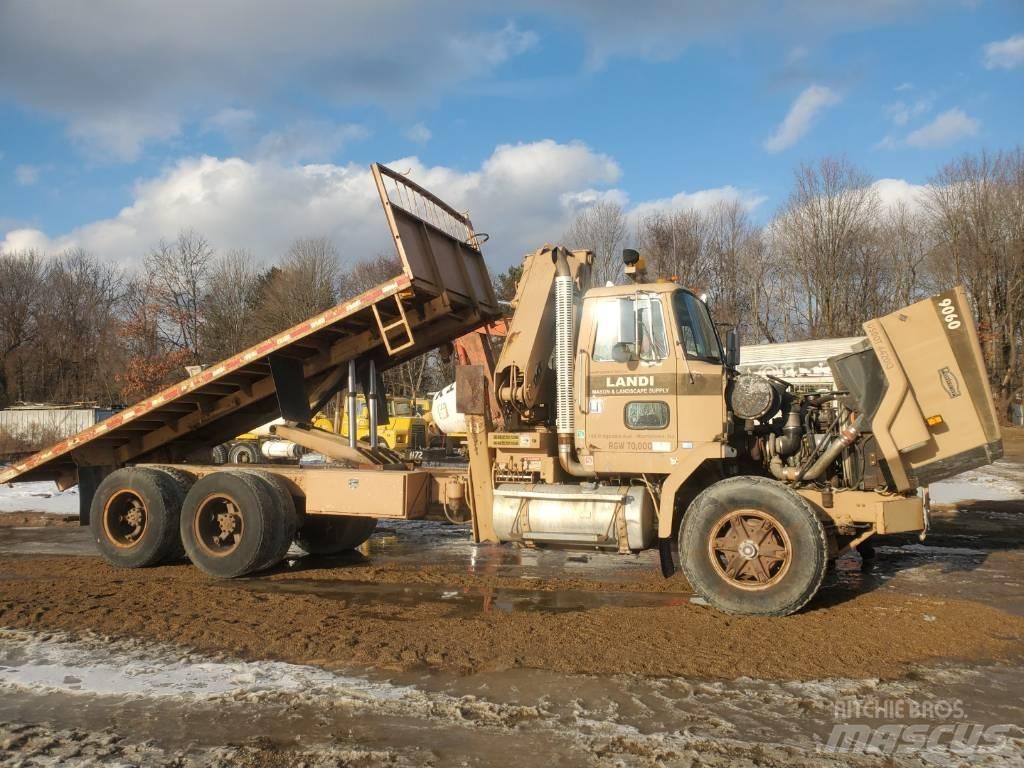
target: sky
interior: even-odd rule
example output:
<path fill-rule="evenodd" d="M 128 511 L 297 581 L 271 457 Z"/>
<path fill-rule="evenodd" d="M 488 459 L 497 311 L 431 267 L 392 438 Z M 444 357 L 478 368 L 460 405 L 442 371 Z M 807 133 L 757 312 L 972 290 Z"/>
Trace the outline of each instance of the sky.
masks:
<path fill-rule="evenodd" d="M 545 242 L 556 242 L 578 212 L 604 198 L 621 203 L 634 219 L 655 209 L 704 208 L 722 200 L 738 200 L 762 223 L 784 205 L 797 164 L 840 153 L 876 179 L 885 199 L 912 199 L 941 165 L 964 153 L 1016 147 L 1024 124 L 1024 0 L 939 1 L 913 0 L 702 2 L 659 0 L 475 0 L 282 1 L 274 0 L 179 0 L 172 2 L 0 0 L 0 250 L 85 248 L 104 259 L 130 268 L 161 240 L 191 227 L 218 249 L 247 248 L 258 263 L 273 263 L 296 237 L 330 237 L 346 262 L 389 250 L 388 234 L 367 166 L 385 162 L 469 213 L 477 230 L 492 236 L 484 249 L 493 270 L 503 269 Z"/>

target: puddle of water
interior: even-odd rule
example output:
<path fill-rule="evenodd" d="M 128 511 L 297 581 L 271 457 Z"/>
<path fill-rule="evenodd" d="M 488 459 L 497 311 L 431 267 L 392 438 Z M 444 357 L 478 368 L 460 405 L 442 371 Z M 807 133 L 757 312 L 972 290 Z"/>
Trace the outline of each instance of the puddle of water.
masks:
<path fill-rule="evenodd" d="M 87 527 L 42 527 L 38 528 L 0 528 L 0 554 L 21 554 L 91 556 L 96 555 L 95 545 Z"/>
<path fill-rule="evenodd" d="M 257 592 L 310 594 L 341 602 L 350 607 L 390 605 L 395 606 L 408 606 L 429 602 L 451 605 L 455 613 L 468 616 L 479 613 L 537 611 L 554 613 L 580 611 L 607 606 L 624 607 L 661 607 L 683 605 L 689 603 L 690 593 L 612 592 L 580 591 L 541 591 L 526 589 L 475 587 L 453 588 L 433 585 L 400 584 L 309 579 L 290 579 L 286 581 L 272 581 L 264 579 L 239 579 L 225 586 L 239 587 Z"/>
<path fill-rule="evenodd" d="M 944 504 L 967 500 L 988 501 L 1004 501 L 1015 500 L 1024 501 L 1024 466 L 1016 463 L 1001 460 L 991 465 L 967 472 L 952 478 L 935 483 L 930 486 L 930 495 L 933 503 Z"/>
<path fill-rule="evenodd" d="M 1020 587 L 1020 579 L 1024 571 L 1024 551 L 1019 549 L 991 550 L 968 547 L 951 547 L 912 544 L 903 546 L 876 545 L 876 558 L 865 565 L 857 555 L 848 555 L 837 561 L 835 570 L 828 575 L 822 589 L 837 586 L 859 592 L 885 588 L 900 593 L 969 600 L 992 606 L 1011 613 L 1024 616 L 1024 591 Z"/>

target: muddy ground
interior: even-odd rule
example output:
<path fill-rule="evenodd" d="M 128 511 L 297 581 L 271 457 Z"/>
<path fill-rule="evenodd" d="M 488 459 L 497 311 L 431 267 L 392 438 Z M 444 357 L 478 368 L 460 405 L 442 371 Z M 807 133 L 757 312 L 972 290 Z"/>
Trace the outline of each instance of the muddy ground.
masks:
<path fill-rule="evenodd" d="M 1024 647 L 1024 618 L 981 603 L 939 595 L 903 594 L 877 589 L 860 592 L 855 585 L 835 584 L 824 590 L 809 610 L 781 621 L 729 616 L 689 603 L 689 587 L 680 576 L 666 582 L 646 569 L 621 582 L 539 576 L 531 579 L 451 565 L 380 563 L 371 555 L 366 561 L 310 564 L 297 559 L 291 568 L 261 578 L 215 583 L 185 564 L 135 571 L 116 570 L 91 558 L 10 556 L 0 566 L 0 625 L 12 628 L 53 629 L 174 642 L 205 652 L 228 651 L 244 658 L 263 658 L 330 667 L 371 666 L 402 671 L 422 666 L 463 674 L 512 668 L 529 668 L 571 673 L 778 679 L 848 676 L 895 677 L 913 665 L 941 659 L 1011 659 Z M 518 597 L 532 610 L 503 610 L 492 601 Z"/>
<path fill-rule="evenodd" d="M 935 509 L 933 530 L 924 545 L 909 537 L 879 543 L 877 558 L 865 567 L 855 554 L 843 558 L 809 608 L 784 620 L 729 617 L 694 603 L 684 578 L 661 579 L 653 552 L 632 556 L 471 545 L 466 528 L 434 523 L 390 523 L 377 532 L 362 553 L 338 558 L 293 557 L 271 574 L 228 582 L 213 582 L 185 563 L 136 571 L 114 570 L 94 556 L 88 534 L 70 519 L 27 511 L 0 515 L 0 627 L 62 642 L 136 642 L 249 663 L 279 662 L 466 692 L 498 678 L 515 706 L 551 700 L 564 687 L 592 686 L 594 701 L 613 700 L 625 687 L 677 684 L 736 687 L 808 685 L 840 680 L 894 687 L 921 685 L 951 668 L 991 678 L 985 689 L 1013 688 L 1024 657 L 1024 502 L 1016 500 L 960 501 Z M 40 703 L 30 698 L 0 716 L 12 722 L 0 729 L 0 762 L 38 751 L 45 765 L 47 737 L 64 748 L 76 738 L 100 762 L 120 756 L 130 765 L 173 762 L 173 744 L 126 739 L 122 733 L 103 734 L 100 723 L 78 714 L 58 719 L 27 716 Z M 203 753 L 226 764 L 286 765 L 302 759 L 314 764 L 442 764 L 478 761 L 480 747 L 471 741 L 423 755 L 398 746 L 371 730 L 344 743 L 350 757 L 330 763 L 332 752 L 306 753 L 295 743 L 262 743 L 251 733 L 228 751 Z M 610 741 L 552 747 L 562 764 L 726 764 L 760 755 L 759 764 L 801 764 L 803 747 L 773 752 L 784 741 L 766 737 L 755 746 L 724 747 L 721 734 L 696 749 Z M 1013 432 L 1002 472 L 1012 481 L 1024 459 L 1024 438 Z M 501 729 L 516 731 L 535 715 L 505 709 Z M 1020 725 L 1019 689 L 1008 710 Z M 547 694 L 523 694 L 538 678 Z M 334 732 L 319 735 L 339 746 Z"/>

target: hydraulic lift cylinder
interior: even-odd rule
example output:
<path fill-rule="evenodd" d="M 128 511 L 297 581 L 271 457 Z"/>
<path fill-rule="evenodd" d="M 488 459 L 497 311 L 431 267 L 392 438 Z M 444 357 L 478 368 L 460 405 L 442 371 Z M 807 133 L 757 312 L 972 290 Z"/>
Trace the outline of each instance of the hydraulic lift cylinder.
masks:
<path fill-rule="evenodd" d="M 354 449 L 357 445 L 356 399 L 356 360 L 353 359 L 348 362 L 348 385 L 347 406 L 348 434 L 349 446 Z"/>
<path fill-rule="evenodd" d="M 371 359 L 369 363 L 369 390 L 368 394 L 369 406 L 369 435 L 370 445 L 372 449 L 378 448 L 378 401 L 377 378 L 376 366 L 375 361 Z"/>

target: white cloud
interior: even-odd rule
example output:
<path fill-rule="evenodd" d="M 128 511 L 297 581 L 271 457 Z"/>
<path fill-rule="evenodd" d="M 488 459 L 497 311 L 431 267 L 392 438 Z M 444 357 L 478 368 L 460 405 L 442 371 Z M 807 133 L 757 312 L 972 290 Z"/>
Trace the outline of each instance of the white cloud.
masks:
<path fill-rule="evenodd" d="M 43 2 L 0 3 L 0 96 L 66 121 L 69 133 L 90 150 L 126 160 L 136 157 L 147 142 L 168 139 L 228 105 L 243 104 L 266 114 L 300 82 L 304 95 L 327 105 L 366 103 L 392 108 L 416 102 L 435 102 L 439 94 L 465 82 L 488 77 L 508 61 L 541 45 L 537 33 L 525 26 L 535 19 L 580 31 L 587 63 L 595 68 L 612 57 L 671 58 L 696 42 L 729 48 L 746 39 L 776 38 L 791 44 L 794 30 L 817 44 L 830 36 L 913 16 L 930 6 L 923 0 L 866 0 L 856 3 L 814 0 L 791 0 L 782 4 L 752 4 L 745 0 L 723 0 L 713 3 L 638 0 L 628 3 L 605 0 L 509 0 L 496 15 L 491 4 L 462 0 L 363 2 L 355 0 L 307 0 L 297 13 L 293 0 L 218 0 L 178 0 L 174 3 L 97 1 L 58 4 Z"/>
<path fill-rule="evenodd" d="M 345 259 L 356 260 L 393 249 L 369 169 L 355 164 L 288 164 L 275 159 L 217 158 L 207 156 L 184 159 L 159 176 L 136 184 L 132 203 L 110 218 L 92 222 L 61 235 L 24 227 L 8 231 L 0 243 L 0 250 L 35 249 L 50 253 L 80 245 L 108 261 L 133 266 L 161 239 L 189 227 L 203 233 L 217 249 L 246 248 L 263 264 L 277 260 L 296 236 L 326 236 L 333 239 Z M 564 143 L 545 140 L 532 143 L 499 146 L 474 170 L 425 165 L 415 156 L 400 158 L 388 163 L 460 210 L 467 210 L 476 228 L 492 236 L 485 250 L 492 270 L 501 270 L 542 244 L 557 241 L 578 212 L 604 199 L 620 203 L 634 221 L 658 210 L 707 209 L 721 202 L 737 200 L 750 210 L 763 203 L 764 197 L 730 186 L 691 192 L 632 205 L 624 191 L 615 187 L 621 175 L 617 162 L 579 142 Z"/>
<path fill-rule="evenodd" d="M 581 31 L 587 44 L 586 54 L 590 67 L 597 68 L 613 57 L 637 56 L 657 60 L 672 58 L 696 42 L 729 48 L 748 34 L 760 41 L 770 37 L 792 40 L 794 30 L 798 29 L 802 39 L 820 41 L 837 32 L 841 33 L 907 18 L 928 5 L 920 0 L 862 0 L 858 2 L 840 2 L 836 0 L 789 0 L 783 3 L 753 3 L 748 0 L 717 0 L 713 2 L 680 2 L 676 0 L 563 0 L 554 4 L 548 0 L 520 0 L 502 6 L 518 5 L 538 14 L 553 16 Z"/>
<path fill-rule="evenodd" d="M 36 249 L 52 252 L 79 245 L 110 261 L 127 265 L 136 263 L 163 237 L 172 236 L 186 226 L 203 233 L 216 248 L 244 247 L 265 263 L 277 260 L 296 236 L 331 236 L 344 256 L 354 261 L 392 248 L 369 169 L 353 164 L 287 164 L 275 160 L 201 157 L 185 159 L 156 178 L 137 183 L 131 204 L 112 217 L 82 226 L 66 234 L 52 235 L 32 228 L 8 231 L 0 250 Z M 579 143 L 561 144 L 548 140 L 534 143 L 498 146 L 477 170 L 463 171 L 442 166 L 426 166 L 415 157 L 401 158 L 389 163 L 461 210 L 468 210 L 477 228 L 493 236 L 487 251 L 492 266 L 499 270 L 564 231 L 574 212 L 567 194 L 615 184 L 621 174 L 614 160 Z"/>
<path fill-rule="evenodd" d="M 693 210 L 705 212 L 722 203 L 739 202 L 746 210 L 751 211 L 758 207 L 767 199 L 763 196 L 728 185 L 726 186 L 698 191 L 691 193 L 681 192 L 671 197 L 641 202 L 628 211 L 635 220 L 640 220 L 654 213 Z"/>
<path fill-rule="evenodd" d="M 927 186 L 913 184 L 902 179 L 886 178 L 875 181 L 872 186 L 876 191 L 883 206 L 890 207 L 901 203 L 912 211 L 918 212 L 922 210 Z"/>
<path fill-rule="evenodd" d="M 804 46 L 797 46 L 790 49 L 786 56 L 785 61 L 787 65 L 793 65 L 807 58 L 810 52 L 808 48 Z"/>
<path fill-rule="evenodd" d="M 909 91 L 913 89 L 913 84 L 905 81 L 901 83 L 893 89 L 897 92 L 902 92 Z"/>
<path fill-rule="evenodd" d="M 256 13 L 250 0 L 179 0 L 173 4 L 104 1 L 69 4 L 59 8 L 45 3 L 3 3 L 0 13 L 0 97 L 9 96 L 19 104 L 66 120 L 69 134 L 90 151 L 125 161 L 135 159 L 147 141 L 168 139 L 178 134 L 182 126 L 217 112 L 221 120 L 241 118 L 246 110 L 222 111 L 227 104 L 261 107 L 291 95 L 297 82 L 304 91 L 325 104 L 365 103 L 393 105 L 436 99 L 437 93 L 467 80 L 484 77 L 538 43 L 537 33 L 502 19 L 499 23 L 468 0 L 422 3 L 411 0 L 377 3 L 336 0 L 308 0 L 297 13 L 292 0 L 262 0 Z"/>
<path fill-rule="evenodd" d="M 24 186 L 29 186 L 34 184 L 38 181 L 40 169 L 36 166 L 25 164 L 15 167 L 15 178 L 18 184 Z"/>
<path fill-rule="evenodd" d="M 942 113 L 929 123 L 909 133 L 905 140 L 906 145 L 918 148 L 926 148 L 948 146 L 963 138 L 976 135 L 980 128 L 980 121 L 967 115 L 964 111 L 958 108 L 954 108 Z"/>
<path fill-rule="evenodd" d="M 422 144 L 428 142 L 432 137 L 432 133 L 428 127 L 421 122 L 418 122 L 410 127 L 406 133 L 406 137 L 415 143 Z"/>
<path fill-rule="evenodd" d="M 96 159 L 112 159 L 128 162 L 136 160 L 140 156 L 145 142 L 153 140 L 164 140 L 177 136 L 182 132 L 178 115 L 162 111 L 139 112 L 127 110 L 119 110 L 106 113 L 86 113 L 73 115 L 68 127 L 68 136 Z"/>
<path fill-rule="evenodd" d="M 1024 34 L 1016 34 L 1002 41 L 997 41 L 989 43 L 984 46 L 984 62 L 987 69 L 1012 69 L 1024 64 Z"/>
<path fill-rule="evenodd" d="M 783 121 L 772 135 L 763 142 L 764 148 L 769 152 L 775 153 L 790 147 L 807 133 L 815 119 L 823 110 L 840 102 L 841 98 L 835 91 L 826 86 L 812 85 L 807 88 L 797 97 Z"/>

